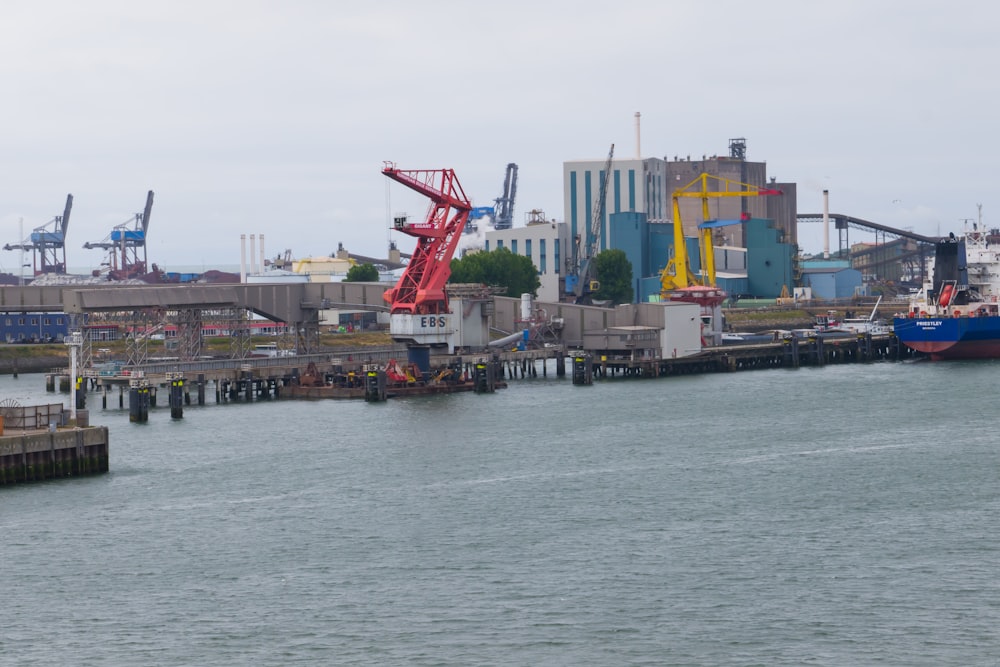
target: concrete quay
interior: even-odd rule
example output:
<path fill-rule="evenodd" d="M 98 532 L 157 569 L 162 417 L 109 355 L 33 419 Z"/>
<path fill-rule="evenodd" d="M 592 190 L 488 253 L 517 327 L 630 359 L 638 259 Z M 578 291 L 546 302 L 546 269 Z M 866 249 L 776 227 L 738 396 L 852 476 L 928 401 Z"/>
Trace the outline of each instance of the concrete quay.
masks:
<path fill-rule="evenodd" d="M 50 479 L 103 473 L 109 471 L 109 440 L 107 427 L 88 426 L 47 429 L 7 429 L 0 437 L 0 485 L 4 485 Z"/>

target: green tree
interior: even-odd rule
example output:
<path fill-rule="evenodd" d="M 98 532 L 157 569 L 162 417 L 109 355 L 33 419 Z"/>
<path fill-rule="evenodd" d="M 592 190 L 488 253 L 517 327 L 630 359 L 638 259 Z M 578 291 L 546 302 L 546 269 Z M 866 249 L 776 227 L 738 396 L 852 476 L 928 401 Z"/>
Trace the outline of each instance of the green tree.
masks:
<path fill-rule="evenodd" d="M 356 264 L 349 269 L 344 280 L 346 282 L 377 282 L 379 279 L 379 273 L 376 267 L 370 263 Z"/>
<path fill-rule="evenodd" d="M 593 294 L 593 298 L 603 300 L 609 300 L 616 304 L 632 303 L 634 298 L 634 290 L 632 285 L 633 273 L 633 268 L 624 251 L 615 249 L 610 249 L 598 253 L 594 258 L 596 275 L 601 287 Z"/>
<path fill-rule="evenodd" d="M 476 252 L 466 254 L 462 259 L 453 259 L 450 266 L 451 272 L 449 283 L 478 283 L 507 288 L 504 296 L 517 297 L 524 293 L 536 294 L 540 284 L 537 270 L 528 257 L 513 254 L 507 248 L 500 248 L 490 252 Z"/>

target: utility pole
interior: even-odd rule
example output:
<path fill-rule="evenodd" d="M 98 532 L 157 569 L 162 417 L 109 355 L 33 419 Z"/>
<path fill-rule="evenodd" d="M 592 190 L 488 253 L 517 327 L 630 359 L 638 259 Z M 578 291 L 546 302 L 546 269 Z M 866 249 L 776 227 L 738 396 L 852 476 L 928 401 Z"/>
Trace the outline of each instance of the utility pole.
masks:
<path fill-rule="evenodd" d="M 20 247 L 19 274 L 19 286 L 24 287 L 24 278 L 23 274 L 24 264 L 24 244 L 22 240 Z M 23 217 L 19 219 L 19 238 L 23 239 Z"/>

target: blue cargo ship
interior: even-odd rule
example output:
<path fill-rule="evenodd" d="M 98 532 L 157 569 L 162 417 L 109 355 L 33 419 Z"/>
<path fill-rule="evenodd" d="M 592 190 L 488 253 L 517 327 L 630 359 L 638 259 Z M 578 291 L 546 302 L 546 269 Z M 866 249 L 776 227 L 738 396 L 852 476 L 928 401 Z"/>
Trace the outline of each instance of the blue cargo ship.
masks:
<path fill-rule="evenodd" d="M 933 262 L 928 271 L 930 277 L 911 301 L 906 317 L 896 317 L 893 322 L 895 334 L 902 343 L 914 350 L 927 354 L 934 360 L 1000 358 L 1000 313 L 998 301 L 1000 294 L 1000 253 L 989 244 L 986 233 L 975 224 L 960 237 L 953 235 L 936 243 Z"/>

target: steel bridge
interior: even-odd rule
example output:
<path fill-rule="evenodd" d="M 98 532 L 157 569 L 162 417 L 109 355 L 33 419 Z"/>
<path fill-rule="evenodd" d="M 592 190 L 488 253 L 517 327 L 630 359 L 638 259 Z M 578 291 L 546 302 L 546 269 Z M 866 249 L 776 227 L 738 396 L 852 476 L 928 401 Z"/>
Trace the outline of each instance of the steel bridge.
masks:
<path fill-rule="evenodd" d="M 838 257 L 851 259 L 854 266 L 870 277 L 883 279 L 904 274 L 923 277 L 927 259 L 939 237 L 931 237 L 846 215 L 830 213 L 828 217 L 838 232 Z M 862 230 L 875 235 L 873 246 L 851 253 L 850 229 Z M 798 224 L 823 223 L 824 217 L 822 213 L 801 213 L 796 216 Z"/>

